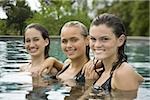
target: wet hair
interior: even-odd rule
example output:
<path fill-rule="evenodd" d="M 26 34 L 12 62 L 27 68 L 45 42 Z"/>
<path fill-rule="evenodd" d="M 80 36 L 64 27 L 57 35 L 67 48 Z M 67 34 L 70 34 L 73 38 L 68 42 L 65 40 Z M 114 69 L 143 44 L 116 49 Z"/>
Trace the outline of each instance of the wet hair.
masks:
<path fill-rule="evenodd" d="M 27 31 L 27 29 L 33 28 L 39 31 L 40 31 L 41 34 L 44 40 L 48 39 L 49 43 L 45 48 L 44 54 L 46 59 L 47 57 L 48 59 L 49 55 L 50 42 L 50 38 L 49 35 L 48 30 L 41 25 L 37 23 L 31 23 L 33 24 L 29 24 L 25 29 L 25 33 Z M 25 40 L 25 34 L 24 35 L 24 42 Z"/>
<path fill-rule="evenodd" d="M 123 23 L 120 19 L 120 18 L 112 14 L 105 13 L 103 14 L 102 14 L 98 16 L 94 19 L 93 20 L 91 24 L 91 28 L 93 26 L 97 26 L 103 24 L 104 24 L 108 27 L 112 28 L 113 30 L 113 32 L 118 39 L 121 35 L 125 35 L 126 37 L 126 31 L 125 27 Z M 127 62 L 127 55 L 125 53 L 124 48 L 125 50 L 126 38 L 123 44 L 123 45 L 118 48 L 118 61 L 113 63 L 113 68 L 112 70 L 116 69 L 114 68 L 116 67 L 121 64 L 121 63 L 125 61 Z"/>
<path fill-rule="evenodd" d="M 85 37 L 87 37 L 89 34 L 87 27 L 82 23 L 78 21 L 70 21 L 66 23 L 65 23 L 61 30 L 63 30 L 63 28 L 68 27 L 73 27 L 71 26 L 76 27 L 77 27 L 81 29 L 81 35 Z M 89 60 L 90 58 L 89 53 L 90 49 L 89 45 L 87 46 L 86 47 L 86 55 Z"/>

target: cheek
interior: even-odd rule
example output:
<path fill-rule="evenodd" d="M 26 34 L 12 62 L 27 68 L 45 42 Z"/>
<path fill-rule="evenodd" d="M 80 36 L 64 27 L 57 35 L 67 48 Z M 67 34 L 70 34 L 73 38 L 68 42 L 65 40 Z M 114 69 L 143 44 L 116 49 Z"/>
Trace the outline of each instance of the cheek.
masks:
<path fill-rule="evenodd" d="M 44 40 L 40 40 L 36 42 L 36 45 L 38 45 L 42 47 L 45 47 L 50 43 L 48 42 L 47 41 L 43 39 Z"/>
<path fill-rule="evenodd" d="M 86 52 L 86 45 L 84 44 L 81 45 L 80 43 L 81 46 L 76 47 L 78 52 L 81 54 L 85 54 Z"/>
<path fill-rule="evenodd" d="M 66 46 L 61 43 L 61 48 L 63 52 L 65 48 L 65 47 Z"/>
<path fill-rule="evenodd" d="M 89 46 L 92 50 L 93 48 L 94 44 L 90 41 Z"/>
<path fill-rule="evenodd" d="M 116 53 L 118 48 L 115 44 L 111 44 L 113 45 L 108 45 L 104 48 L 106 48 L 108 52 L 112 53 Z"/>
<path fill-rule="evenodd" d="M 112 49 L 110 48 L 114 49 L 117 48 L 117 43 L 112 41 L 112 42 L 107 43 L 106 42 L 105 47 Z"/>
<path fill-rule="evenodd" d="M 24 46 L 26 50 L 28 48 L 28 44 L 25 43 Z"/>

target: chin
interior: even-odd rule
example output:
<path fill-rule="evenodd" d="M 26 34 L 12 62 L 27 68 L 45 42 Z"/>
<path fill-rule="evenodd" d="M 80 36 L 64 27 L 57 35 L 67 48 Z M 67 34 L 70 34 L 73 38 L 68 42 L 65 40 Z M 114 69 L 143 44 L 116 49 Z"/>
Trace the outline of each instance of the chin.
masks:
<path fill-rule="evenodd" d="M 74 59 L 78 59 L 78 57 L 76 56 L 71 55 L 73 56 L 68 56 L 69 59 L 73 60 Z"/>
<path fill-rule="evenodd" d="M 101 55 L 97 55 L 96 54 L 95 59 L 100 60 L 106 59 Z"/>
<path fill-rule="evenodd" d="M 39 54 L 37 53 L 30 53 L 31 56 L 37 56 Z"/>
<path fill-rule="evenodd" d="M 68 58 L 73 59 L 75 57 L 71 55 L 69 55 L 71 56 L 67 55 Z"/>

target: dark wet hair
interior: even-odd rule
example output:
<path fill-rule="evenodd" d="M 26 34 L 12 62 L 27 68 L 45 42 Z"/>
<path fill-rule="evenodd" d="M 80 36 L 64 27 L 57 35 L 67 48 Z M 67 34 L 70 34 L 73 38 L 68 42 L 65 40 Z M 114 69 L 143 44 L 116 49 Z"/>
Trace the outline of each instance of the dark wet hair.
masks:
<path fill-rule="evenodd" d="M 103 24 L 107 25 L 107 26 L 112 28 L 113 30 L 113 32 L 118 39 L 122 34 L 126 36 L 126 30 L 124 25 L 122 21 L 116 16 L 112 14 L 105 13 L 103 14 L 102 14 L 98 16 L 92 21 L 91 26 L 95 26 L 93 25 L 97 26 Z M 127 57 L 124 50 L 126 42 L 126 39 L 122 46 L 121 45 L 118 49 L 118 59 L 125 59 L 127 62 Z"/>
<path fill-rule="evenodd" d="M 71 26 L 75 27 L 79 27 L 81 30 L 81 35 L 85 37 L 87 37 L 89 34 L 87 27 L 82 23 L 78 21 L 70 21 L 66 23 L 65 23 L 63 27 L 62 28 L 62 29 L 66 27 L 73 27 Z M 90 49 L 89 45 L 87 46 L 86 47 L 86 55 L 89 60 L 90 58 L 89 53 Z"/>
<path fill-rule="evenodd" d="M 50 39 L 49 35 L 48 30 L 41 25 L 37 23 L 31 23 L 33 24 L 29 24 L 25 29 L 25 33 L 27 31 L 27 29 L 33 28 L 41 32 L 41 34 L 44 40 L 47 39 L 48 39 L 49 43 L 45 48 L 45 53 L 44 51 L 45 58 L 48 58 L 49 56 L 50 40 Z M 25 40 L 25 34 L 24 35 L 24 42 Z"/>
<path fill-rule="evenodd" d="M 120 19 L 120 18 L 112 14 L 105 13 L 103 14 L 102 14 L 98 16 L 92 21 L 91 26 L 97 26 L 103 24 L 104 24 L 109 27 L 113 29 L 113 32 L 118 39 L 121 35 L 125 35 L 126 37 L 126 31 L 125 27 L 123 23 Z M 118 65 L 122 65 L 120 64 L 125 61 L 126 63 L 127 61 L 127 54 L 126 56 L 124 49 L 125 51 L 126 38 L 123 44 L 123 45 L 118 48 L 118 61 L 113 63 L 112 67 L 113 65 L 112 72 Z M 104 67 L 103 63 L 102 66 Z"/>

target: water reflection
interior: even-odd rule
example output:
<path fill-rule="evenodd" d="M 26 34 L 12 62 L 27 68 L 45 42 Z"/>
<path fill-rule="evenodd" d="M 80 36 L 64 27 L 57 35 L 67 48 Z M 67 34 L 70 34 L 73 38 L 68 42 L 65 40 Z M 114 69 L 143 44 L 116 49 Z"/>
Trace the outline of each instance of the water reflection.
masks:
<path fill-rule="evenodd" d="M 27 53 L 23 46 L 23 41 L 21 40 L 18 40 L 14 41 L 0 41 L 0 100 L 10 100 L 14 99 L 12 100 L 78 100 L 76 99 L 83 100 L 91 100 L 89 99 L 95 100 L 98 98 L 99 100 L 104 99 L 113 100 L 123 100 L 123 98 L 127 98 L 124 100 L 128 100 L 134 98 L 138 100 L 150 100 L 150 90 L 149 92 L 150 84 L 150 63 L 149 46 L 149 42 L 145 41 L 144 43 L 139 41 L 130 41 L 128 42 L 126 52 L 128 56 L 129 62 L 131 65 L 135 66 L 136 70 L 144 77 L 145 81 L 141 86 L 138 91 L 132 91 L 128 92 L 122 91 L 114 91 L 110 93 L 112 94 L 105 95 L 99 94 L 101 95 L 93 96 L 96 95 L 92 93 L 92 88 L 90 87 L 93 82 L 93 80 L 89 80 L 84 84 L 77 84 L 74 80 L 70 80 L 66 82 L 60 82 L 59 80 L 55 80 L 48 77 L 31 77 L 29 73 L 21 73 L 19 72 L 19 68 L 22 64 L 30 61 L 30 57 Z M 55 39 L 51 41 L 51 48 L 50 52 L 51 56 L 54 56 L 63 61 L 65 57 L 62 52 L 60 46 L 59 42 L 60 43 L 59 39 Z"/>

